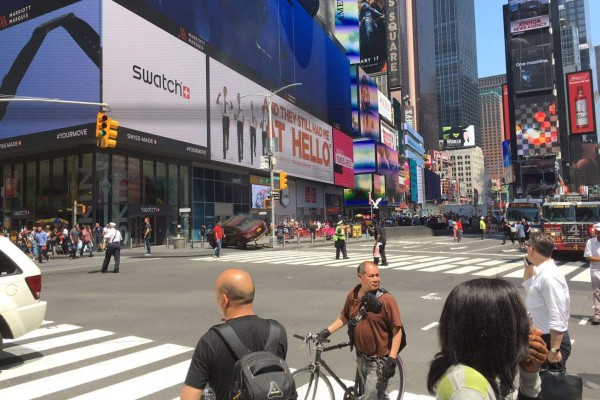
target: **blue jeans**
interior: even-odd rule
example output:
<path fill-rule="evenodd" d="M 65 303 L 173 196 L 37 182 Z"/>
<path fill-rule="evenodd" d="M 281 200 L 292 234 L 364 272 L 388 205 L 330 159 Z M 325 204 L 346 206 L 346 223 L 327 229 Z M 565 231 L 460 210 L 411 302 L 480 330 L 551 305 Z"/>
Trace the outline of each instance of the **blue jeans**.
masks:
<path fill-rule="evenodd" d="M 222 246 L 222 239 L 218 239 L 216 244 L 217 244 L 214 255 L 218 257 L 219 257 L 221 248 Z"/>
<path fill-rule="evenodd" d="M 149 235 L 147 238 L 146 236 L 145 243 L 146 253 L 149 254 L 151 254 L 151 239 Z"/>
<path fill-rule="evenodd" d="M 360 356 L 357 356 L 357 363 L 358 373 L 363 385 L 364 390 L 363 395 L 358 398 L 361 400 L 389 400 L 389 398 L 385 392 L 388 385 L 388 380 L 378 377 L 377 373 L 378 361 L 377 357 L 364 358 Z"/>

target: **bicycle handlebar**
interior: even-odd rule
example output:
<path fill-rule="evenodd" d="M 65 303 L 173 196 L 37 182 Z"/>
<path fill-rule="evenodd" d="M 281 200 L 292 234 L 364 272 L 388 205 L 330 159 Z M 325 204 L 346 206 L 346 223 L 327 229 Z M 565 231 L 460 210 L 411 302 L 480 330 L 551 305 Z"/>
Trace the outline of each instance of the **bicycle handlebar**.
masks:
<path fill-rule="evenodd" d="M 297 338 L 304 341 L 306 344 L 310 341 L 316 343 L 327 343 L 331 341 L 329 339 L 319 340 L 318 341 L 318 336 L 317 334 L 313 334 L 309 332 L 309 333 L 303 336 L 297 334 L 293 334 L 293 337 Z"/>
<path fill-rule="evenodd" d="M 343 342 L 338 344 L 326 347 L 322 350 L 325 352 L 332 350 L 340 349 L 345 347 L 349 347 L 350 345 L 351 344 L 347 342 Z"/>

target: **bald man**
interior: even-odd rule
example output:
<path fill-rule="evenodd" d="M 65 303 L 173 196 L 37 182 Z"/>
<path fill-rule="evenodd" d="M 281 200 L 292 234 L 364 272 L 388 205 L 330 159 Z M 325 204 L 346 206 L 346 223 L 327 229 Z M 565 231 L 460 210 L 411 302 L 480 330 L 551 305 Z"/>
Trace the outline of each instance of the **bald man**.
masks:
<path fill-rule="evenodd" d="M 253 310 L 253 304 L 255 288 L 252 278 L 247 272 L 240 269 L 227 269 L 217 277 L 215 288 L 217 309 L 225 323 L 231 326 L 244 345 L 252 352 L 264 350 L 269 333 L 269 320 L 258 317 Z M 216 331 L 212 328 L 200 338 L 196 347 L 180 397 L 183 400 L 199 400 L 208 383 L 215 393 L 218 400 L 227 398 L 233 377 L 233 370 L 237 359 Z M 287 351 L 287 336 L 282 325 L 276 355 L 285 360 Z"/>

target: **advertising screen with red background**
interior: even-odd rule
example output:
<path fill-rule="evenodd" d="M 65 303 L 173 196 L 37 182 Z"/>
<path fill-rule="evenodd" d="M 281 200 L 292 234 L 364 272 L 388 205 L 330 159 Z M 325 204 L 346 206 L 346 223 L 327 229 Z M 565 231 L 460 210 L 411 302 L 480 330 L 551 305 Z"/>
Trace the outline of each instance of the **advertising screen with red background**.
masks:
<path fill-rule="evenodd" d="M 593 101 L 592 74 L 590 69 L 586 71 L 577 72 L 567 74 L 567 86 L 569 110 L 569 117 L 571 134 L 576 134 L 595 133 L 595 115 Z"/>
<path fill-rule="evenodd" d="M 334 150 L 334 184 L 340 186 L 347 188 L 354 188 L 354 173 L 353 142 L 352 138 L 335 128 L 333 128 Z"/>
<path fill-rule="evenodd" d="M 508 87 L 507 83 L 502 85 L 503 101 L 503 109 L 504 131 L 504 136 L 505 140 L 510 140 L 511 132 L 510 116 L 509 105 L 509 96 Z"/>

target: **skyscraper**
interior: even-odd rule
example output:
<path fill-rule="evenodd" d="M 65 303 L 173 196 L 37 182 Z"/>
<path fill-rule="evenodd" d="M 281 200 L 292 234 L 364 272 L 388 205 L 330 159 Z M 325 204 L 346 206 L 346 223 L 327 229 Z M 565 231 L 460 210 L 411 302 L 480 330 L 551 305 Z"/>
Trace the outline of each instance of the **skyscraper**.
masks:
<path fill-rule="evenodd" d="M 586 70 L 591 68 L 595 60 L 594 53 L 594 48 L 592 44 L 591 31 L 589 13 L 589 7 L 588 0 L 559 0 L 559 11 L 560 19 L 565 21 L 569 24 L 574 25 L 577 29 L 579 37 L 579 46 L 581 62 L 581 69 Z"/>
<path fill-rule="evenodd" d="M 475 125 L 475 142 L 477 146 L 482 147 L 483 143 L 480 130 L 480 109 L 479 102 L 474 0 L 434 0 L 434 21 L 436 68 L 438 95 L 438 112 L 440 126 Z"/>
<path fill-rule="evenodd" d="M 504 172 L 502 150 L 502 145 L 504 133 L 504 126 L 502 96 L 502 86 L 506 81 L 506 75 L 502 74 L 479 79 L 479 92 L 481 108 L 481 131 L 483 142 L 483 152 L 485 159 L 485 170 L 489 177 L 493 179 L 498 179 L 504 177 Z"/>

